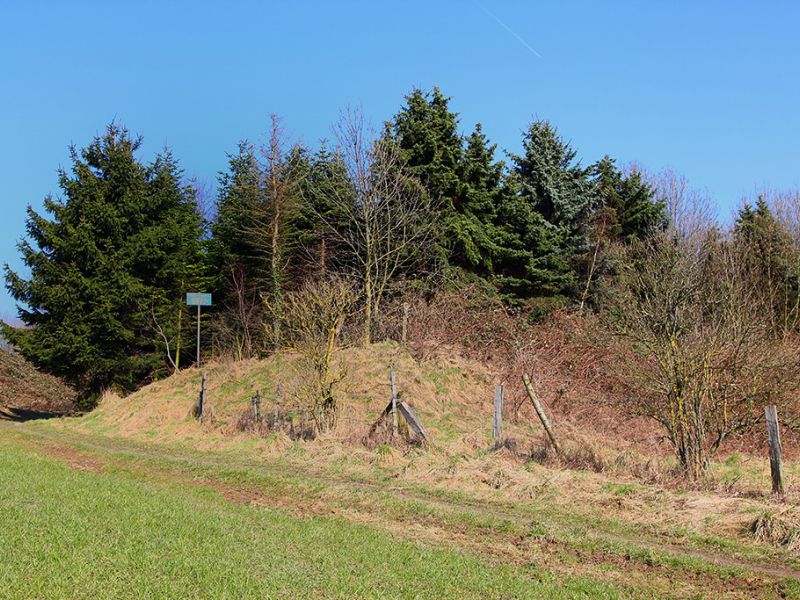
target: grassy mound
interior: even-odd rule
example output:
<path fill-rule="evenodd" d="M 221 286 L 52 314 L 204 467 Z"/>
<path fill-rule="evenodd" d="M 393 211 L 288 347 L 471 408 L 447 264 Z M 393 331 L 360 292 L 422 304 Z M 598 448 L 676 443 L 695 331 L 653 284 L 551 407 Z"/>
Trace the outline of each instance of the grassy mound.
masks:
<path fill-rule="evenodd" d="M 200 369 L 188 369 L 150 385 L 126 397 L 108 393 L 86 421 L 107 433 L 172 441 L 203 436 L 208 439 L 218 436 L 237 436 L 237 422 L 251 409 L 250 400 L 257 389 L 262 397 L 262 412 L 268 415 L 276 409 L 276 394 L 279 384 L 282 392 L 277 408 L 282 412 L 300 412 L 294 393 L 305 374 L 300 371 L 295 356 L 283 353 L 264 360 L 214 363 Z M 342 351 L 340 356 L 346 375 L 341 385 L 338 427 L 328 436 L 343 441 L 361 441 L 391 398 L 389 375 L 392 369 L 396 370 L 400 397 L 411 405 L 436 444 L 447 444 L 468 438 L 485 445 L 491 434 L 490 424 L 495 377 L 488 369 L 477 363 L 456 356 L 419 363 L 397 344 L 383 343 L 366 348 L 353 348 Z M 198 396 L 202 372 L 206 375 L 207 404 L 213 416 L 203 427 L 191 418 L 191 410 Z"/>

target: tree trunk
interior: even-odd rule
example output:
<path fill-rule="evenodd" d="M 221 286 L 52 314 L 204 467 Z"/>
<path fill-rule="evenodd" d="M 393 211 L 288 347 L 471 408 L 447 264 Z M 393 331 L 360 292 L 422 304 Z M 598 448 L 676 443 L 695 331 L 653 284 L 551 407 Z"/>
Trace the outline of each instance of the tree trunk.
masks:
<path fill-rule="evenodd" d="M 280 262 L 279 235 L 279 227 L 280 213 L 276 212 L 273 222 L 271 246 L 271 276 L 273 291 L 273 320 L 272 324 L 273 334 L 273 342 L 276 347 L 280 347 L 281 330 L 282 294 L 281 285 Z"/>
<path fill-rule="evenodd" d="M 373 291 L 370 273 L 367 270 L 364 286 L 365 303 L 364 314 L 364 322 L 363 341 L 364 345 L 371 345 L 371 339 L 372 308 L 373 302 Z"/>
<path fill-rule="evenodd" d="M 692 481 L 703 480 L 708 474 L 709 460 L 705 444 L 705 432 L 699 415 L 691 414 L 691 410 L 687 408 L 685 399 L 681 399 L 678 403 L 678 411 L 679 427 L 675 437 L 676 453 L 680 466 L 686 477 Z"/>
<path fill-rule="evenodd" d="M 180 303 L 178 308 L 177 327 L 176 355 L 175 360 L 175 370 L 178 371 L 180 370 L 180 354 L 181 350 L 182 318 L 183 307 Z"/>

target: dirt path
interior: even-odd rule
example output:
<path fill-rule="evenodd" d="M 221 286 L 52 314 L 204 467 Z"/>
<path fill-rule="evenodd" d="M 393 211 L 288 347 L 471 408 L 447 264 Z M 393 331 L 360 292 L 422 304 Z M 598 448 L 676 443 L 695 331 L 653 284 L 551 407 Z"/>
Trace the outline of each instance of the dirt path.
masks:
<path fill-rule="evenodd" d="M 353 490 L 376 496 L 385 495 L 416 503 L 420 503 L 448 514 L 464 513 L 512 522 L 524 529 L 529 527 L 535 516 L 510 505 L 482 501 L 466 498 L 451 499 L 399 486 L 344 476 L 334 476 L 321 470 L 293 465 L 291 469 L 281 465 L 152 445 L 145 445 L 117 439 L 92 437 L 77 433 L 44 428 L 7 424 L 1 425 L 32 441 L 43 451 L 57 457 L 63 456 L 68 463 L 75 462 L 75 457 L 81 457 L 83 465 L 89 458 L 94 466 L 104 463 L 95 456 L 88 458 L 87 449 L 113 456 L 160 461 L 176 469 L 186 471 L 186 462 L 209 469 L 234 469 L 288 479 L 304 477 L 310 482 L 322 483 L 340 494 Z M 448 541 L 517 562 L 524 562 L 531 545 L 556 546 L 555 551 L 570 550 L 569 545 L 554 539 L 517 538 L 494 531 L 483 539 L 473 531 L 471 535 L 432 517 L 425 524 L 432 532 L 415 526 L 414 518 L 405 523 L 395 517 L 390 518 L 369 507 L 343 506 L 334 502 L 301 502 L 296 493 L 283 495 L 265 492 L 254 486 L 236 484 L 211 476 L 194 482 L 213 487 L 229 500 L 242 503 L 296 510 L 312 514 L 338 514 L 357 521 L 374 524 L 407 536 L 425 535 L 432 539 Z M 669 557 L 693 559 L 720 569 L 741 572 L 730 575 L 714 574 L 703 568 L 692 574 L 690 567 L 681 567 L 688 579 L 707 578 L 711 588 L 729 591 L 762 590 L 769 583 L 763 580 L 755 586 L 748 574 L 780 580 L 800 578 L 800 569 L 784 564 L 771 564 L 740 558 L 721 552 L 707 551 L 645 538 L 654 532 L 642 532 L 642 537 L 631 537 L 598 529 L 587 529 L 585 539 L 597 542 L 600 550 L 581 555 L 580 559 L 599 563 L 608 562 L 622 569 L 633 568 L 646 572 L 655 568 L 645 560 L 602 549 L 604 545 L 617 544 Z"/>

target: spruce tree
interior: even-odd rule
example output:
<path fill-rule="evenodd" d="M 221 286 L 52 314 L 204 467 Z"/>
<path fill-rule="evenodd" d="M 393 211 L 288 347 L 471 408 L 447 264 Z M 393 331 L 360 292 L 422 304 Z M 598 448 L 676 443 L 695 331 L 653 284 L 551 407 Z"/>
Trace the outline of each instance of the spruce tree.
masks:
<path fill-rule="evenodd" d="M 458 228 L 456 206 L 463 187 L 460 172 L 463 155 L 463 141 L 458 132 L 458 116 L 449 109 L 449 98 L 443 95 L 438 87 L 434 87 L 433 92 L 427 93 L 415 88 L 405 99 L 405 104 L 388 126 L 388 135 L 397 144 L 404 171 L 420 180 L 427 193 L 438 217 L 439 234 L 436 241 L 436 254 L 441 264 L 448 264 L 452 246 L 452 232 Z"/>
<path fill-rule="evenodd" d="M 249 207 L 259 203 L 264 194 L 263 177 L 254 146 L 244 139 L 238 144 L 236 152 L 228 155 L 228 170 L 219 174 L 215 216 L 211 226 L 211 238 L 209 242 L 208 261 L 215 276 L 214 290 L 221 304 L 225 302 L 233 292 L 234 280 L 241 281 L 249 288 L 255 288 L 258 281 L 264 277 L 265 260 L 259 249 L 245 233 L 249 225 Z"/>
<path fill-rule="evenodd" d="M 758 197 L 755 207 L 747 203 L 738 211 L 734 231 L 734 239 L 739 249 L 739 260 L 747 272 L 755 293 L 761 294 L 768 309 L 768 317 L 775 332 L 784 335 L 796 332 L 800 327 L 800 250 L 783 224 L 777 219 L 764 198 Z"/>
<path fill-rule="evenodd" d="M 495 145 L 490 145 L 479 123 L 466 142 L 467 143 L 459 169 L 460 187 L 452 212 L 445 221 L 445 234 L 451 243 L 449 259 L 451 264 L 488 278 L 494 273 L 494 261 L 504 252 L 502 247 L 503 237 L 496 224 L 498 206 L 502 192 L 503 164 L 494 161 Z"/>
<path fill-rule="evenodd" d="M 7 288 L 18 302 L 20 319 L 29 327 L 8 332 L 9 338 L 29 360 L 42 369 L 63 377 L 92 396 L 109 386 L 132 390 L 167 361 L 156 330 L 159 325 L 169 339 L 177 333 L 177 313 L 174 309 L 198 263 L 200 226 L 193 199 L 179 183 L 180 172 L 169 152 L 162 155 L 150 166 L 143 165 L 135 155 L 142 141 L 114 123 L 82 150 L 71 148 L 72 172 L 58 171 L 63 199 L 45 198 L 44 206 L 51 219 L 39 214 L 29 207 L 27 222 L 28 237 L 19 246 L 31 277 L 24 278 L 5 266 Z"/>
<path fill-rule="evenodd" d="M 510 249 L 498 267 L 503 287 L 516 295 L 526 297 L 549 297 L 562 302 L 577 294 L 577 265 L 586 248 L 586 239 L 581 227 L 594 205 L 588 170 L 575 161 L 576 153 L 548 122 L 534 121 L 525 133 L 523 140 L 523 155 L 511 155 L 512 169 L 507 181 L 508 191 L 499 213 L 499 222 Z"/>
<path fill-rule="evenodd" d="M 408 173 L 415 175 L 424 185 L 434 203 L 444 209 L 451 208 L 458 194 L 460 183 L 458 171 L 463 152 L 462 139 L 458 132 L 458 115 L 449 110 L 449 98 L 443 95 L 438 86 L 430 93 L 426 93 L 419 89 L 414 89 L 406 98 L 406 104 L 394 118 L 390 126 L 393 137 L 399 145 L 401 158 Z"/>
<path fill-rule="evenodd" d="M 604 210 L 607 221 L 606 236 L 609 240 L 630 241 L 643 238 L 657 230 L 664 227 L 666 222 L 665 205 L 663 201 L 656 199 L 654 192 L 636 169 L 626 176 L 616 167 L 615 160 L 606 155 L 592 167 L 593 182 L 597 199 L 596 204 L 598 211 Z"/>
<path fill-rule="evenodd" d="M 294 275 L 298 281 L 305 275 L 313 274 L 324 276 L 331 272 L 346 271 L 351 265 L 347 264 L 346 252 L 339 237 L 331 235 L 331 226 L 344 233 L 352 224 L 348 222 L 347 211 L 342 211 L 343 198 L 351 198 L 355 204 L 354 189 L 341 155 L 330 150 L 324 140 L 320 148 L 312 154 L 307 149 L 296 156 L 302 197 L 302 201 L 293 225 L 297 235 L 297 248 L 293 262 L 296 271 L 304 271 Z M 334 203 L 333 198 L 341 200 Z"/>

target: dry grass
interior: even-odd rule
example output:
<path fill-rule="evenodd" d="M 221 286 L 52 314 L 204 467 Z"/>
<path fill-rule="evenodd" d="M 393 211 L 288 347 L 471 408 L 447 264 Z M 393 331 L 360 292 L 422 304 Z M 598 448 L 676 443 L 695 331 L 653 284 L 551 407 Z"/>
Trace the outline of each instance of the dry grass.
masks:
<path fill-rule="evenodd" d="M 547 445 L 540 425 L 528 417 L 505 423 L 503 448 L 492 452 L 490 436 L 493 388 L 500 376 L 476 361 L 452 355 L 418 361 L 398 344 L 382 343 L 366 348 L 346 349 L 342 354 L 348 375 L 337 428 L 311 440 L 299 439 L 284 425 L 300 418 L 292 406 L 292 355 L 275 356 L 267 360 L 211 363 L 204 369 L 207 379 L 207 401 L 216 416 L 213 422 L 198 423 L 189 415 L 199 389 L 200 371 L 188 370 L 153 384 L 125 398 L 107 394 L 96 411 L 78 421 L 61 425 L 93 432 L 210 449 L 234 450 L 270 459 L 294 461 L 327 472 L 368 480 L 376 475 L 432 489 L 469 494 L 474 497 L 513 502 L 544 502 L 565 514 L 589 509 L 648 530 L 691 531 L 697 536 L 717 536 L 745 543 L 774 544 L 748 534 L 754 515 L 775 509 L 769 496 L 767 460 L 717 464 L 717 480 L 704 486 L 684 487 L 669 457 L 648 453 L 628 441 L 608 435 L 557 411 L 553 422 L 565 451 L 559 456 Z M 434 442 L 424 449 L 410 444 L 392 444 L 390 438 L 376 438 L 366 445 L 363 439 L 390 398 L 389 371 L 397 369 L 401 397 L 412 405 Z M 266 426 L 253 427 L 250 397 L 260 389 Z M 283 387 L 283 398 L 278 408 L 281 426 L 269 427 L 278 383 Z M 735 470 L 735 484 L 724 478 Z M 795 500 L 796 493 L 790 486 L 788 500 Z"/>
<path fill-rule="evenodd" d="M 77 392 L 55 377 L 39 371 L 30 363 L 17 353 L 0 348 L 0 406 L 4 406 L 33 411 L 42 412 L 68 414 L 76 410 Z"/>
<path fill-rule="evenodd" d="M 758 541 L 778 547 L 783 547 L 794 554 L 800 554 L 800 523 L 797 519 L 797 515 L 791 516 L 787 513 L 789 508 L 779 511 L 764 511 L 749 525 L 749 533 Z"/>

